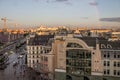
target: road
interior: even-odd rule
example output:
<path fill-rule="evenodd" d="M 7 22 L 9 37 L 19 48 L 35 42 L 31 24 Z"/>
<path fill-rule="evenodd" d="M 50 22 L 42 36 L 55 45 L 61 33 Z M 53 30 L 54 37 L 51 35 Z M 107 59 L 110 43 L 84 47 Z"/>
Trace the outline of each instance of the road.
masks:
<path fill-rule="evenodd" d="M 7 68 L 4 70 L 0 70 L 0 80 L 29 80 L 29 78 L 27 74 L 26 69 L 27 67 L 25 65 L 25 55 L 23 55 L 23 57 L 18 59 L 19 54 L 14 53 L 10 55 L 9 58 L 9 62 L 8 60 L 9 64 L 8 63 Z M 18 62 L 19 63 L 15 66 L 13 66 L 14 62 Z"/>

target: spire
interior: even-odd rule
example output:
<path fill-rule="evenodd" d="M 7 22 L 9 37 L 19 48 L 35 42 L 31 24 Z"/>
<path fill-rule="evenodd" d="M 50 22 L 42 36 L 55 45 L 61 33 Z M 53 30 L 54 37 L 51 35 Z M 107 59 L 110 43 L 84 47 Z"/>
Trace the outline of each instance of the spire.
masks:
<path fill-rule="evenodd" d="M 96 44 L 99 44 L 99 41 L 96 37 Z"/>

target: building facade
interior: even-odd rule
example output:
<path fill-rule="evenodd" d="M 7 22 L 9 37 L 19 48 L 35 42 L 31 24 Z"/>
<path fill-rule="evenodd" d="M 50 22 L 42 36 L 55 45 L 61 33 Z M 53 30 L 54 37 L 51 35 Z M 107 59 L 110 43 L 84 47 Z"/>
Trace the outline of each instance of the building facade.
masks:
<path fill-rule="evenodd" d="M 119 66 L 120 62 L 119 58 L 120 53 L 119 52 L 120 48 L 119 43 L 120 45 L 120 41 L 116 42 L 111 42 L 104 38 L 92 37 L 83 37 L 65 36 L 58 36 L 60 37 L 56 37 L 54 43 L 54 48 L 53 50 L 55 54 L 54 58 L 55 70 L 55 80 L 91 80 L 119 80 L 120 78 L 119 73 L 120 69 Z M 62 75 L 63 77 L 59 76 Z"/>
<path fill-rule="evenodd" d="M 52 58 L 53 56 L 51 50 L 51 46 L 49 44 L 49 40 L 55 36 L 52 35 L 36 35 L 32 37 L 33 38 L 28 39 L 27 44 L 28 42 L 27 47 L 27 63 L 28 67 L 30 67 L 34 69 L 36 71 L 40 73 L 39 77 L 42 79 L 49 79 L 53 80 L 53 69 L 52 65 L 53 67 L 52 62 L 53 64 L 52 60 L 53 62 Z"/>
<path fill-rule="evenodd" d="M 32 39 L 30 39 L 27 48 L 28 52 L 27 56 L 28 66 L 40 72 L 40 77 L 41 79 L 52 80 L 119 80 L 120 78 L 120 41 L 108 41 L 107 39 L 100 37 L 81 37 L 70 35 L 66 36 L 66 35 L 59 36 L 55 36 L 51 46 L 46 45 L 50 42 L 48 40 L 54 37 L 44 37 L 39 35 L 39 38 L 35 37 Z"/>

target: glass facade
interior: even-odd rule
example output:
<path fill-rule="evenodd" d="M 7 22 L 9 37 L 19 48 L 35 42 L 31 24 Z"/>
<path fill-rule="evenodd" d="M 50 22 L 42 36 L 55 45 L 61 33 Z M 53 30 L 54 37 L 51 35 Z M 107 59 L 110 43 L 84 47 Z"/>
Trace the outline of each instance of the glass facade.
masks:
<path fill-rule="evenodd" d="M 66 62 L 67 68 L 66 66 L 67 73 L 77 75 L 90 75 L 91 73 L 91 52 L 87 50 L 74 49 L 70 49 L 66 51 L 66 55 L 67 59 L 66 57 Z"/>

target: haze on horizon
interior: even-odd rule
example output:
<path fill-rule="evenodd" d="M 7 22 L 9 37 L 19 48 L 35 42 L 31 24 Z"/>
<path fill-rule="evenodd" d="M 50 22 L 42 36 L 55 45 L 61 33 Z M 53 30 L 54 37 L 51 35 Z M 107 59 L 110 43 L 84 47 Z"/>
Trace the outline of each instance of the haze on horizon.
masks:
<path fill-rule="evenodd" d="M 119 6 L 120 0 L 0 0 L 0 18 L 4 18 L 4 17 L 8 18 L 7 25 L 11 27 L 14 26 L 11 24 L 16 23 L 17 23 L 23 26 L 44 25 L 49 25 L 53 26 L 58 25 L 66 25 L 81 26 L 85 26 L 89 27 L 94 26 L 120 26 L 120 4 Z M 0 28 L 3 28 L 3 21 L 0 20 Z"/>

